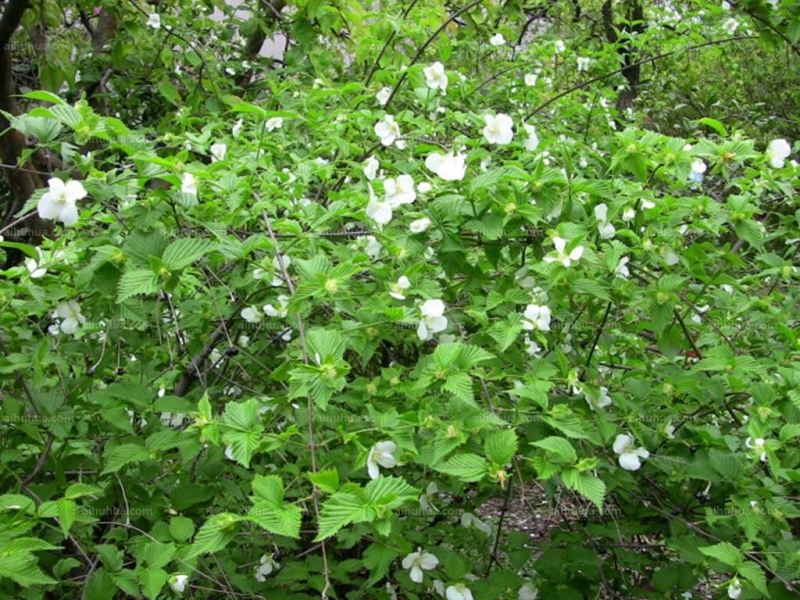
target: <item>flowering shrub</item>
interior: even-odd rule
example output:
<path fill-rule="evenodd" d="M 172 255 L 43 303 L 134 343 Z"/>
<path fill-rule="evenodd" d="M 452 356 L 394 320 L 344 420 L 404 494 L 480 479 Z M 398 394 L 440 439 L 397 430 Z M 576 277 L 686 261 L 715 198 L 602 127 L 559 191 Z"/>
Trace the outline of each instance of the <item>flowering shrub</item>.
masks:
<path fill-rule="evenodd" d="M 279 70 L 262 69 L 258 87 L 236 80 L 241 64 L 196 45 L 204 35 L 193 2 L 169 15 L 118 7 L 141 50 L 130 71 L 165 70 L 148 113 L 121 91 L 114 101 L 128 110 L 113 118 L 69 89 L 25 92 L 31 110 L 12 117 L 12 125 L 65 162 L 17 213 L 56 222 L 43 246 L 2 240 L 0 248 L 26 255 L 0 278 L 1 403 L 0 592 L 4 597 L 383 598 L 653 598 L 701 596 L 786 599 L 797 596 L 800 403 L 797 167 L 798 146 L 787 139 L 751 140 L 708 115 L 702 124 L 715 133 L 682 139 L 642 127 L 612 107 L 620 76 L 565 93 L 581 78 L 617 69 L 618 43 L 580 49 L 551 23 L 531 42 L 518 43 L 528 18 L 519 6 L 466 5 L 449 14 L 438 2 L 375 14 L 352 2 L 344 13 L 301 2 L 284 9 L 280 25 L 295 41 Z M 506 517 L 510 503 L 536 489 L 560 522 L 536 539 Z M 706 15 L 721 32 L 741 34 L 748 13 Z M 648 35 L 681 52 L 687 41 L 666 27 Z M 129 38 L 111 41 L 114 60 L 123 60 Z M 335 43 L 348 24 L 346 68 Z M 234 71 L 209 81 L 206 64 Z M 91 140 L 101 148 L 85 154 L 74 151 Z M 186 43 L 183 63 L 170 47 Z"/>

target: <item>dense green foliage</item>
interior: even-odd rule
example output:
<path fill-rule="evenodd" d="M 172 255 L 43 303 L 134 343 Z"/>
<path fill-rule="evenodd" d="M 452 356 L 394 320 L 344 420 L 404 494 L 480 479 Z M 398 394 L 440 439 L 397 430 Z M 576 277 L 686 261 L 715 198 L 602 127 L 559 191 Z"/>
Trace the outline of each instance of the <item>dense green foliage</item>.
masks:
<path fill-rule="evenodd" d="M 216 1 L 161 3 L 156 7 L 103 1 L 77 9 L 53 0 L 27 7 L 14 37 L 16 106 L 4 103 L 4 118 L 28 143 L 14 160 L 41 178 L 32 196 L 19 198 L 13 165 L 5 165 L 9 214 L 1 234 L 0 308 L 0 598 L 434 598 L 575 598 L 796 598 L 800 587 L 800 375 L 797 166 L 800 6 L 796 1 L 696 2 L 385 2 L 375 13 L 356 0 L 261 3 L 261 13 L 236 27 L 210 15 Z M 550 502 L 535 509 L 564 519 L 536 540 L 505 517 L 508 501 L 537 488 Z M 246 50 L 277 31 L 291 42 L 279 61 Z M 54 225 L 38 248 L 19 231 L 31 213 Z M 50 36 L 47 49 L 25 47 L 27 36 Z M 502 518 L 481 517 L 490 498 L 502 507 Z"/>

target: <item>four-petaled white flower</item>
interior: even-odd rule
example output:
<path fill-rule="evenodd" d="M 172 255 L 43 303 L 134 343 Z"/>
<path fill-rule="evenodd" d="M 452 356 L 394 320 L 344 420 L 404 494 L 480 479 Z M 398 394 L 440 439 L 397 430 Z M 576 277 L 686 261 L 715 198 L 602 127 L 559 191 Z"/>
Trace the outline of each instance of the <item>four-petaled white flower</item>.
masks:
<path fill-rule="evenodd" d="M 484 533 L 485 535 L 490 536 L 492 532 L 492 526 L 482 521 L 472 513 L 466 512 L 461 514 L 461 525 L 466 528 L 470 528 L 474 527 Z"/>
<path fill-rule="evenodd" d="M 397 123 L 392 115 L 387 115 L 375 125 L 374 130 L 375 134 L 379 137 L 382 145 L 387 147 L 392 145 L 401 135 L 399 124 Z"/>
<path fill-rule="evenodd" d="M 722 25 L 723 29 L 727 34 L 733 36 L 739 25 L 736 19 L 731 18 L 727 20 Z"/>
<path fill-rule="evenodd" d="M 384 87 L 376 94 L 376 98 L 381 106 L 385 106 L 389 99 L 391 95 L 391 87 Z"/>
<path fill-rule="evenodd" d="M 439 490 L 438 485 L 434 482 L 430 482 L 427 487 L 425 493 L 419 499 L 420 508 L 425 512 L 438 512 L 438 508 L 433 505 L 432 501 L 436 496 Z"/>
<path fill-rule="evenodd" d="M 397 448 L 395 443 L 390 441 L 378 443 L 370 449 L 367 461 L 367 467 L 368 473 L 371 479 L 376 479 L 380 476 L 379 467 L 392 468 L 396 466 L 397 462 L 393 454 Z"/>
<path fill-rule="evenodd" d="M 707 171 L 707 166 L 702 159 L 697 159 L 692 163 L 691 170 L 689 177 L 690 181 L 697 182 L 703 182 L 703 174 Z"/>
<path fill-rule="evenodd" d="M 432 187 L 431 183 L 426 181 L 423 181 L 418 184 L 417 188 L 418 192 L 423 193 L 427 193 L 431 191 Z"/>
<path fill-rule="evenodd" d="M 238 137 L 239 133 L 240 134 L 243 127 L 243 119 L 238 119 L 232 128 L 231 132 L 233 137 Z"/>
<path fill-rule="evenodd" d="M 433 570 L 439 563 L 438 558 L 430 553 L 424 552 L 419 547 L 417 551 L 410 554 L 405 557 L 402 562 L 403 569 L 410 570 L 410 576 L 411 580 L 417 583 L 422 583 L 424 576 L 423 570 Z"/>
<path fill-rule="evenodd" d="M 392 208 L 396 208 L 404 204 L 409 204 L 414 202 L 416 198 L 416 192 L 414 188 L 414 182 L 412 176 L 404 173 L 396 178 L 389 178 L 384 181 L 384 189 L 386 196 L 386 200 Z"/>
<path fill-rule="evenodd" d="M 486 115 L 484 118 L 486 125 L 483 130 L 483 135 L 489 143 L 500 145 L 505 145 L 510 143 L 513 138 L 513 120 L 506 114 L 501 113 L 496 115 Z"/>
<path fill-rule="evenodd" d="M 156 13 L 151 13 L 148 18 L 147 25 L 155 29 L 160 29 L 161 25 L 160 15 Z"/>
<path fill-rule="evenodd" d="M 759 456 L 761 462 L 766 462 L 767 458 L 765 447 L 765 440 L 762 438 L 757 438 L 754 440 L 750 437 L 748 437 L 745 442 L 746 448 L 753 450 L 755 455 Z"/>
<path fill-rule="evenodd" d="M 505 45 L 506 41 L 504 37 L 500 32 L 490 38 L 489 42 L 492 46 L 499 47 Z"/>
<path fill-rule="evenodd" d="M 280 568 L 280 564 L 274 559 L 272 554 L 264 554 L 260 560 L 260 565 L 256 568 L 255 577 L 257 581 L 263 583 L 269 575 Z"/>
<path fill-rule="evenodd" d="M 364 161 L 363 171 L 368 180 L 374 180 L 377 174 L 377 172 L 380 166 L 379 161 L 375 157 L 371 156 Z"/>
<path fill-rule="evenodd" d="M 537 600 L 538 596 L 538 590 L 529 579 L 525 584 L 521 587 L 518 593 L 518 600 Z"/>
<path fill-rule="evenodd" d="M 39 259 L 27 258 L 24 262 L 26 268 L 29 272 L 31 279 L 39 278 L 45 275 L 47 271 L 44 257 L 41 250 L 37 245 L 36 250 Z"/>
<path fill-rule="evenodd" d="M 613 451 L 619 455 L 619 463 L 622 468 L 631 471 L 637 471 L 641 466 L 641 459 L 647 459 L 650 453 L 643 447 L 636 448 L 634 438 L 626 434 L 619 434 L 616 438 L 613 445 Z"/>
<path fill-rule="evenodd" d="M 602 203 L 596 206 L 594 210 L 596 220 L 598 221 L 598 231 L 602 239 L 610 239 L 614 237 L 616 232 L 614 225 L 607 221 L 607 215 L 608 209 L 606 204 Z"/>
<path fill-rule="evenodd" d="M 444 92 L 446 89 L 449 82 L 442 63 L 437 61 L 434 64 L 424 68 L 423 71 L 428 87 L 433 90 L 440 89 Z"/>
<path fill-rule="evenodd" d="M 525 85 L 530 86 L 535 86 L 537 82 L 538 79 L 538 75 L 534 74 L 525 74 L 524 79 Z"/>
<path fill-rule="evenodd" d="M 462 153 L 455 154 L 452 152 L 445 154 L 433 153 L 428 156 L 425 161 L 426 167 L 445 181 L 459 181 L 464 178 L 466 171 L 466 155 Z"/>
<path fill-rule="evenodd" d="M 592 410 L 596 410 L 598 408 L 603 408 L 612 404 L 612 400 L 608 393 L 608 388 L 601 386 L 599 389 L 599 394 L 598 396 L 586 394 L 586 400 Z"/>
<path fill-rule="evenodd" d="M 67 302 L 58 304 L 56 310 L 56 315 L 61 320 L 59 326 L 61 332 L 70 335 L 75 334 L 79 326 L 87 321 L 81 313 L 80 307 L 76 301 L 71 300 Z"/>
<path fill-rule="evenodd" d="M 210 151 L 212 158 L 212 162 L 222 161 L 225 157 L 227 152 L 227 145 L 223 143 L 216 143 L 210 146 Z"/>
<path fill-rule="evenodd" d="M 552 253 L 544 257 L 545 262 L 560 262 L 563 266 L 568 267 L 572 264 L 572 262 L 580 259 L 584 250 L 583 246 L 579 246 L 575 248 L 568 254 L 564 251 L 567 245 L 567 241 L 559 236 L 554 236 L 553 241 L 556 251 L 554 257 Z"/>
<path fill-rule="evenodd" d="M 731 581 L 727 590 L 728 596 L 731 600 L 737 600 L 741 595 L 742 591 L 742 587 L 740 582 L 738 578 L 734 577 Z"/>
<path fill-rule="evenodd" d="M 269 132 L 282 128 L 283 124 L 283 117 L 274 117 L 267 120 L 265 124 L 265 129 Z"/>
<path fill-rule="evenodd" d="M 43 219 L 60 221 L 65 225 L 74 225 L 78 220 L 78 210 L 75 202 L 84 198 L 87 194 L 82 184 L 78 181 L 71 180 L 66 183 L 58 178 L 52 178 L 48 180 L 49 191 L 42 196 L 38 203 L 38 214 Z"/>
<path fill-rule="evenodd" d="M 522 145 L 529 151 L 535 151 L 539 144 L 539 139 L 536 133 L 536 130 L 534 126 L 527 124 L 522 124 L 527 136 Z"/>
<path fill-rule="evenodd" d="M 620 261 L 615 269 L 615 276 L 620 278 L 627 279 L 630 275 L 629 269 L 626 264 L 629 262 L 630 258 L 625 256 L 620 258 Z"/>
<path fill-rule="evenodd" d="M 399 278 L 397 282 L 391 285 L 390 295 L 395 298 L 401 300 L 405 300 L 406 298 L 404 291 L 410 288 L 411 284 L 409 279 L 404 275 Z"/>
<path fill-rule="evenodd" d="M 591 59 L 586 57 L 577 57 L 577 69 L 579 73 L 582 72 L 587 71 L 591 63 Z"/>
<path fill-rule="evenodd" d="M 446 329 L 448 323 L 447 319 L 444 315 L 445 309 L 445 305 L 443 301 L 438 299 L 429 299 L 424 302 L 420 308 L 422 316 L 418 326 L 417 333 L 419 338 L 424 341 L 432 340 L 434 334 L 442 331 Z"/>
<path fill-rule="evenodd" d="M 558 53 L 562 53 L 566 50 L 566 46 L 564 42 L 561 40 L 557 40 L 554 45 L 555 47 L 555 52 Z"/>
<path fill-rule="evenodd" d="M 446 600 L 474 600 L 471 591 L 462 583 L 458 583 L 458 584 L 447 587 L 446 592 Z"/>
<path fill-rule="evenodd" d="M 289 297 L 285 295 L 279 295 L 277 299 L 279 304 L 278 309 L 271 304 L 268 304 L 263 307 L 263 311 L 267 316 L 281 318 L 285 318 L 288 313 L 288 309 Z"/>
<path fill-rule="evenodd" d="M 423 217 L 414 221 L 409 224 L 409 228 L 412 233 L 417 234 L 421 233 L 428 229 L 431 224 L 431 220 L 427 217 Z"/>
<path fill-rule="evenodd" d="M 525 333 L 524 342 L 526 348 L 526 352 L 531 356 L 536 358 L 541 350 L 541 348 L 538 343 L 530 339 L 529 335 Z"/>
<path fill-rule="evenodd" d="M 774 168 L 782 168 L 785 163 L 785 159 L 791 154 L 791 148 L 786 139 L 775 139 L 770 144 L 767 151 L 768 156 L 770 160 L 770 165 Z"/>
<path fill-rule="evenodd" d="M 542 306 L 535 304 L 528 304 L 524 312 L 522 324 L 524 330 L 535 330 L 550 331 L 551 312 L 550 308 L 546 306 Z"/>
<path fill-rule="evenodd" d="M 283 268 L 288 269 L 291 264 L 291 258 L 286 255 L 277 255 L 272 259 L 272 263 L 275 273 L 271 285 L 274 287 L 279 287 L 285 285 L 281 263 L 283 264 Z"/>
<path fill-rule="evenodd" d="M 370 196 L 369 201 L 365 210 L 366 216 L 374 221 L 381 227 L 387 224 L 391 221 L 393 214 L 393 208 L 391 203 L 387 201 L 380 201 L 374 193 L 371 186 L 368 185 Z"/>
<path fill-rule="evenodd" d="M 184 592 L 189 576 L 184 574 L 177 574 L 170 577 L 169 584 L 172 590 L 179 594 Z"/>
<path fill-rule="evenodd" d="M 181 192 L 186 194 L 197 195 L 197 183 L 196 179 L 193 174 L 189 173 L 184 173 L 182 180 Z"/>
<path fill-rule="evenodd" d="M 623 221 L 628 222 L 634 219 L 636 214 L 636 213 L 635 209 L 629 207 L 624 210 L 622 215 L 621 217 Z"/>

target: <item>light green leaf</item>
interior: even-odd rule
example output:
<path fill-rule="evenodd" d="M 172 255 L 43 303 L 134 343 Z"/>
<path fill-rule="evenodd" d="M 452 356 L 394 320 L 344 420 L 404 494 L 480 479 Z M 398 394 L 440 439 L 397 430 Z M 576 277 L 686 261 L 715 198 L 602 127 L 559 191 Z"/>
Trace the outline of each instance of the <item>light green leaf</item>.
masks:
<path fill-rule="evenodd" d="M 532 445 L 542 448 L 554 454 L 565 461 L 573 464 L 577 459 L 577 455 L 573 446 L 566 438 L 555 436 L 551 436 L 535 442 L 532 442 Z"/>
<path fill-rule="evenodd" d="M 483 458 L 477 455 L 468 453 L 462 453 L 452 457 L 442 465 L 433 467 L 438 471 L 457 477 L 459 480 L 467 482 L 477 482 L 484 478 L 489 472 L 489 466 Z"/>
<path fill-rule="evenodd" d="M 485 442 L 484 447 L 487 457 L 494 463 L 502 466 L 510 463 L 517 450 L 517 438 L 516 433 L 512 430 L 507 430 L 497 431 L 489 435 Z"/>
<path fill-rule="evenodd" d="M 602 512 L 606 487 L 603 481 L 586 472 L 581 472 L 576 469 L 569 469 L 561 473 L 561 477 L 564 483 L 568 488 L 576 491 L 584 497 L 593 502 L 600 512 Z"/>
<path fill-rule="evenodd" d="M 198 238 L 183 238 L 177 240 L 169 245 L 163 253 L 162 259 L 166 267 L 172 270 L 180 270 L 191 264 L 204 255 L 216 249 L 218 245 L 214 242 L 206 239 Z"/>
<path fill-rule="evenodd" d="M 739 566 L 743 561 L 743 557 L 739 549 L 728 542 L 722 542 L 715 545 L 699 548 L 700 551 L 707 556 L 714 558 L 727 565 L 732 566 Z"/>

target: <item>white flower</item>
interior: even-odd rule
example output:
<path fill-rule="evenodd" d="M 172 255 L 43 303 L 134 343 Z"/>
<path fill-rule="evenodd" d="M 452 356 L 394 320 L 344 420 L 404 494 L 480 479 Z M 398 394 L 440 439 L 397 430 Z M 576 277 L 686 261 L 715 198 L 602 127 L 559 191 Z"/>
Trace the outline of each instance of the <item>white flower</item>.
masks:
<path fill-rule="evenodd" d="M 285 295 L 279 295 L 277 299 L 279 304 L 279 308 L 275 308 L 272 304 L 268 304 L 263 307 L 263 311 L 270 317 L 285 318 L 288 313 L 288 309 L 289 297 Z"/>
<path fill-rule="evenodd" d="M 482 532 L 487 536 L 491 536 L 492 529 L 490 525 L 482 521 L 472 513 L 466 512 L 461 515 L 461 525 L 466 528 L 474 527 Z"/>
<path fill-rule="evenodd" d="M 364 249 L 365 253 L 372 259 L 377 258 L 383 246 L 377 240 L 374 236 L 371 235 L 366 237 L 366 243 Z"/>
<path fill-rule="evenodd" d="M 378 160 L 375 157 L 371 156 L 364 161 L 363 172 L 368 180 L 374 180 L 377 174 L 380 164 Z"/>
<path fill-rule="evenodd" d="M 378 443 L 371 448 L 367 460 L 367 467 L 368 473 L 371 479 L 376 479 L 380 476 L 379 467 L 392 468 L 396 466 L 397 462 L 393 454 L 397 448 L 395 443 L 390 441 Z"/>
<path fill-rule="evenodd" d="M 379 137 L 382 145 L 387 147 L 392 145 L 401 135 L 399 125 L 391 115 L 387 115 L 375 125 L 374 130 L 375 134 Z"/>
<path fill-rule="evenodd" d="M 741 582 L 735 577 L 730 583 L 727 591 L 728 593 L 728 597 L 733 600 L 737 600 L 741 595 L 742 591 Z"/>
<path fill-rule="evenodd" d="M 616 231 L 614 225 L 607 221 L 607 204 L 601 203 L 595 207 L 594 211 L 596 220 L 598 221 L 598 229 L 601 239 L 610 239 L 614 237 Z"/>
<path fill-rule="evenodd" d="M 623 221 L 628 222 L 634 219 L 636 214 L 636 213 L 635 209 L 629 207 L 624 210 L 622 215 L 621 217 Z"/>
<path fill-rule="evenodd" d="M 232 133 L 233 137 L 238 137 L 238 136 L 241 132 L 243 125 L 243 119 L 239 119 L 234 125 L 232 129 Z"/>
<path fill-rule="evenodd" d="M 227 152 L 227 145 L 223 143 L 217 143 L 210 146 L 210 151 L 212 158 L 212 162 L 222 161 L 225 157 Z"/>
<path fill-rule="evenodd" d="M 505 45 L 506 41 L 502 34 L 498 33 L 490 38 L 489 42 L 492 46 L 499 47 Z"/>
<path fill-rule="evenodd" d="M 527 150 L 532 152 L 535 151 L 539 144 L 539 139 L 536 133 L 536 130 L 534 126 L 526 124 L 522 124 L 527 136 L 523 144 L 523 145 Z"/>
<path fill-rule="evenodd" d="M 182 180 L 181 192 L 186 194 L 197 195 L 197 183 L 196 179 L 193 174 L 189 173 L 184 173 Z"/>
<path fill-rule="evenodd" d="M 522 327 L 526 330 L 535 330 L 550 331 L 551 312 L 550 308 L 546 306 L 540 306 L 536 304 L 528 304 L 523 315 Z"/>
<path fill-rule="evenodd" d="M 170 426 L 175 428 L 181 426 L 184 420 L 185 415 L 181 413 L 162 412 L 160 415 L 160 420 L 164 426 Z"/>
<path fill-rule="evenodd" d="M 604 408 L 612 404 L 612 400 L 608 394 L 608 388 L 600 386 L 599 391 L 599 397 L 590 397 L 587 393 L 586 400 L 592 410 L 596 410 L 598 408 Z"/>
<path fill-rule="evenodd" d="M 579 73 L 585 71 L 587 71 L 589 67 L 591 62 L 591 58 L 581 57 L 577 57 L 577 69 Z"/>
<path fill-rule="evenodd" d="M 555 52 L 558 53 L 563 53 L 566 49 L 565 43 L 561 40 L 557 40 L 554 45 L 555 47 Z"/>
<path fill-rule="evenodd" d="M 283 124 L 283 117 L 274 117 L 267 120 L 265 124 L 265 129 L 269 132 L 282 128 Z"/>
<path fill-rule="evenodd" d="M 426 167 L 445 181 L 458 181 L 463 180 L 466 172 L 466 155 L 462 153 L 455 154 L 452 152 L 445 154 L 433 153 L 428 156 L 425 161 Z"/>
<path fill-rule="evenodd" d="M 425 301 L 420 308 L 422 316 L 418 326 L 417 333 L 419 338 L 425 342 L 433 338 L 433 334 L 440 332 L 446 329 L 448 323 L 447 318 L 443 316 L 445 309 L 445 305 L 443 301 L 438 299 L 431 299 Z"/>
<path fill-rule="evenodd" d="M 50 178 L 48 182 L 49 190 L 40 199 L 38 203 L 38 214 L 43 219 L 60 221 L 66 225 L 74 225 L 78 219 L 77 201 L 83 199 L 87 194 L 82 184 L 78 181 L 71 180 L 66 183 L 58 178 Z"/>
<path fill-rule="evenodd" d="M 702 182 L 703 176 L 707 169 L 705 162 L 701 159 L 697 159 L 692 163 L 691 170 L 689 177 L 690 181 L 697 182 Z"/>
<path fill-rule="evenodd" d="M 537 82 L 538 76 L 539 75 L 533 74 L 525 74 L 524 79 L 525 85 L 530 86 L 535 86 Z"/>
<path fill-rule="evenodd" d="M 395 298 L 401 300 L 405 300 L 406 297 L 403 292 L 411 286 L 410 280 L 404 275 L 399 278 L 397 282 L 391 285 L 390 295 Z"/>
<path fill-rule="evenodd" d="M 71 335 L 75 334 L 79 326 L 87 321 L 82 315 L 80 308 L 76 301 L 72 300 L 65 303 L 61 303 L 57 305 L 56 312 L 57 317 L 61 319 L 59 326 L 61 332 Z"/>
<path fill-rule="evenodd" d="M 391 203 L 386 201 L 379 201 L 370 187 L 370 199 L 365 210 L 366 216 L 374 221 L 381 227 L 387 224 L 391 221 L 393 214 L 393 208 Z"/>
<path fill-rule="evenodd" d="M 565 267 L 569 267 L 573 261 L 579 260 L 582 255 L 584 250 L 583 246 L 579 246 L 574 249 L 568 254 L 565 253 L 567 242 L 559 236 L 554 236 L 553 241 L 556 251 L 556 256 L 552 256 L 552 253 L 544 257 L 545 262 L 551 262 L 558 261 L 562 263 Z"/>
<path fill-rule="evenodd" d="M 409 224 L 409 228 L 412 233 L 417 234 L 421 233 L 428 229 L 431 224 L 431 220 L 427 217 L 423 217 L 414 221 Z"/>
<path fill-rule="evenodd" d="M 391 87 L 384 87 L 376 94 L 376 98 L 381 106 L 385 106 L 389 99 L 391 95 Z"/>
<path fill-rule="evenodd" d="M 27 258 L 24 263 L 32 279 L 39 278 L 45 275 L 47 271 L 44 257 L 40 248 L 37 245 L 36 250 L 39 259 Z"/>
<path fill-rule="evenodd" d="M 261 556 L 260 565 L 256 569 L 255 577 L 257 581 L 263 583 L 269 575 L 280 568 L 280 564 L 274 560 L 272 554 L 266 554 Z"/>
<path fill-rule="evenodd" d="M 178 574 L 172 576 L 169 581 L 169 584 L 173 591 L 177 593 L 183 593 L 185 589 L 189 576 L 184 574 Z"/>
<path fill-rule="evenodd" d="M 432 503 L 432 502 L 439 490 L 437 485 L 434 481 L 427 485 L 426 492 L 419 499 L 420 508 L 425 512 L 438 512 L 438 510 Z"/>
<path fill-rule="evenodd" d="M 731 18 L 725 21 L 722 26 L 723 30 L 729 35 L 733 36 L 735 32 L 739 25 L 738 20 Z"/>
<path fill-rule="evenodd" d="M 486 125 L 483 130 L 483 135 L 489 143 L 501 145 L 509 144 L 513 138 L 513 120 L 507 115 L 501 113 L 495 116 L 493 115 L 486 115 L 484 118 Z"/>
<path fill-rule="evenodd" d="M 404 173 L 396 178 L 389 178 L 384 181 L 384 189 L 386 196 L 386 200 L 393 209 L 405 204 L 413 203 L 416 198 L 416 192 L 414 188 L 414 182 L 412 176 Z"/>
<path fill-rule="evenodd" d="M 770 144 L 767 151 L 771 166 L 774 168 L 782 168 L 785 163 L 785 159 L 790 155 L 791 151 L 790 145 L 788 143 L 786 139 L 775 139 Z"/>
<path fill-rule="evenodd" d="M 432 65 L 424 68 L 423 71 L 428 87 L 433 90 L 438 89 L 445 91 L 448 84 L 448 80 L 442 63 L 437 61 Z"/>
<path fill-rule="evenodd" d="M 758 438 L 753 441 L 752 438 L 748 437 L 745 443 L 746 447 L 750 449 L 754 450 L 754 454 L 758 455 L 761 462 L 766 462 L 767 456 L 765 449 L 765 440 L 762 438 Z"/>
<path fill-rule="evenodd" d="M 275 274 L 271 283 L 271 286 L 278 287 L 285 284 L 281 267 L 281 262 L 284 268 L 288 270 L 288 268 L 291 264 L 291 258 L 286 255 L 276 255 L 272 260 L 272 265 L 275 271 Z"/>
<path fill-rule="evenodd" d="M 615 269 L 615 276 L 620 278 L 627 279 L 630 275 L 629 268 L 628 270 L 627 264 L 630 260 L 629 257 L 621 257 L 619 263 Z"/>
<path fill-rule="evenodd" d="M 538 596 L 538 590 L 529 579 L 520 589 L 518 593 L 518 600 L 536 600 Z"/>
<path fill-rule="evenodd" d="M 423 181 L 418 184 L 417 188 L 418 192 L 423 193 L 423 194 L 432 191 L 432 184 L 426 181 Z"/>
<path fill-rule="evenodd" d="M 731 9 L 731 5 L 730 4 L 727 0 L 723 0 L 721 4 L 721 9 L 727 11 Z M 776 0 L 767 0 L 770 1 L 778 1 Z M 689 597 L 691 597 L 691 593 L 689 593 Z"/>
<path fill-rule="evenodd" d="M 534 357 L 538 357 L 539 352 L 541 351 L 541 347 L 535 341 L 531 340 L 527 333 L 526 335 L 525 333 L 524 342 L 526 346 L 526 351 L 530 356 Z"/>
<path fill-rule="evenodd" d="M 470 590 L 462 583 L 461 583 L 447 587 L 446 592 L 446 600 L 474 600 Z"/>
<path fill-rule="evenodd" d="M 613 451 L 619 455 L 619 463 L 622 468 L 628 470 L 633 471 L 637 470 L 641 467 L 641 463 L 640 459 L 648 459 L 649 453 L 644 447 L 635 448 L 634 440 L 632 436 L 625 434 L 619 434 L 616 438 L 613 445 Z"/>
<path fill-rule="evenodd" d="M 418 548 L 417 551 L 410 554 L 405 557 L 402 562 L 403 569 L 410 570 L 410 576 L 411 580 L 417 583 L 422 583 L 424 576 L 423 570 L 433 570 L 439 563 L 438 558 L 430 553 L 423 552 L 421 548 Z"/>
<path fill-rule="evenodd" d="M 156 13 L 151 13 L 148 18 L 147 25 L 155 29 L 160 29 L 161 25 L 160 15 Z"/>

